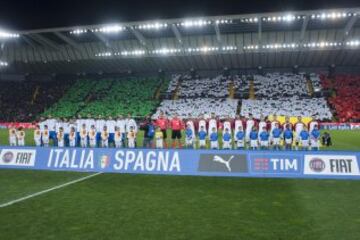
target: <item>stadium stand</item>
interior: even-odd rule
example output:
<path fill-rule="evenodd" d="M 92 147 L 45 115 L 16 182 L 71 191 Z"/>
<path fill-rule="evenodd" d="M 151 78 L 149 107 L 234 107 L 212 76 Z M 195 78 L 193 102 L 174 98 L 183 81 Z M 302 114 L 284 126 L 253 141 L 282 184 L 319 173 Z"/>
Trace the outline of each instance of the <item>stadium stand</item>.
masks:
<path fill-rule="evenodd" d="M 331 120 L 332 116 L 331 112 L 324 98 L 306 98 L 302 99 L 297 97 L 291 97 L 287 98 L 276 99 L 246 100 L 242 101 L 241 115 L 247 117 L 251 114 L 258 119 L 262 116 L 267 116 L 277 114 L 277 115 L 292 116 L 309 116 L 319 120 Z"/>
<path fill-rule="evenodd" d="M 78 80 L 74 85 L 57 104 L 56 104 L 42 115 L 51 115 L 55 117 L 73 117 L 79 114 L 83 116 L 90 114 L 94 116 L 102 115 L 115 117 L 115 116 L 128 114 L 130 111 L 133 115 L 141 117 L 150 114 L 156 107 L 160 101 L 155 99 L 155 94 L 159 87 L 162 92 L 167 85 L 167 81 L 161 81 L 157 78 L 139 78 L 133 77 L 131 78 L 88 80 Z"/>
<path fill-rule="evenodd" d="M 194 78 L 189 75 L 185 75 L 181 76 L 175 75 L 172 80 L 168 89 L 168 91 L 174 91 L 179 82 L 178 94 L 177 94 L 179 98 L 198 98 L 202 97 L 209 98 L 225 98 L 229 96 L 229 89 L 228 89 L 230 82 L 230 78 L 220 75 L 213 77 L 206 78 L 196 77 Z"/>
<path fill-rule="evenodd" d="M 215 113 L 220 119 L 229 117 L 234 118 L 236 114 L 237 104 L 238 106 L 238 100 L 232 99 L 225 99 L 203 98 L 198 98 L 194 99 L 190 99 L 168 100 L 164 100 L 157 109 L 156 113 L 152 116 L 153 120 L 157 118 L 162 110 L 166 116 L 171 117 L 176 113 L 180 118 L 197 118 L 201 115 L 204 115 L 205 118 L 210 118 L 211 113 Z"/>
<path fill-rule="evenodd" d="M 291 96 L 308 97 L 308 91 L 306 85 L 306 80 L 304 76 L 290 73 L 286 73 L 282 74 L 278 73 L 269 73 L 264 76 L 260 75 L 254 75 L 254 80 L 255 94 L 257 98 L 260 97 L 274 98 L 275 97 L 293 97 Z"/>
<path fill-rule="evenodd" d="M 337 116 L 339 121 L 344 122 L 350 121 L 351 122 L 355 122 L 360 120 L 360 76 L 346 75 L 337 75 L 333 81 L 324 77 L 322 83 L 324 88 L 335 90 L 336 95 L 330 98 L 329 97 L 329 102 L 332 107 L 336 110 Z"/>
<path fill-rule="evenodd" d="M 40 82 L 34 81 L 12 82 L 5 82 L 0 82 L 0 110 L 2 114 L 0 116 L 0 121 L 25 122 L 33 121 L 37 116 L 47 108 L 58 101 L 65 92 L 71 85 L 71 81 L 62 81 Z"/>

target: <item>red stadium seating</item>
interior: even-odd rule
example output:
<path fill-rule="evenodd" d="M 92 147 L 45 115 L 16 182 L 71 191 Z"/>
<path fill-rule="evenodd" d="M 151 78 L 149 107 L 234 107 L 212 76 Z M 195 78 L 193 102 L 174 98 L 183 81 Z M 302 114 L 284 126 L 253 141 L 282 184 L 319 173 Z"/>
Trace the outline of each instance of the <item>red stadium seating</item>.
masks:
<path fill-rule="evenodd" d="M 336 110 L 339 121 L 344 122 L 351 122 L 360 120 L 360 76 L 346 75 L 339 75 L 335 77 L 334 81 L 324 78 L 322 80 L 323 87 L 329 89 L 333 88 L 336 92 L 336 96 L 329 98 L 329 102 L 334 108 Z"/>

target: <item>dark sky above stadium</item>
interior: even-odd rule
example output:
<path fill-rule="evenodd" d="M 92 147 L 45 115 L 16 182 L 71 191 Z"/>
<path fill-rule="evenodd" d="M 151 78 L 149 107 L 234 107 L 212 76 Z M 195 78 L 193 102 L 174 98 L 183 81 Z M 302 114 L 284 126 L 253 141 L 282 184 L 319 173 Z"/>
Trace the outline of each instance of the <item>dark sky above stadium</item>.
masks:
<path fill-rule="evenodd" d="M 216 1 L 206 0 L 96 0 L 89 0 L 85 1 L 75 0 L 25 0 L 21 1 L 17 0 L 0 0 L 0 28 L 12 30 L 20 30 L 81 25 L 96 24 L 129 21 L 135 21 L 156 19 L 189 17 L 196 16 L 217 15 L 282 11 L 320 9 L 351 7 L 360 7 L 360 0 L 295 0 L 228 0 L 220 0 Z"/>

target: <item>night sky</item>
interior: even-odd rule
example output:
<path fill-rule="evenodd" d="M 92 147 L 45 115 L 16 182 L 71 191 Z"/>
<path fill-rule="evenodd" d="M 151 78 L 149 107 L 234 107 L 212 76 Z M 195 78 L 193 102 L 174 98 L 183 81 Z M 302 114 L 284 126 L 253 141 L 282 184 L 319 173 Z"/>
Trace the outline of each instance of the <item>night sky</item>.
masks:
<path fill-rule="evenodd" d="M 246 1 L 240 0 L 220 0 L 216 1 L 204 0 L 156 0 L 92 0 L 82 1 L 74 0 L 70 1 L 64 0 L 25 0 L 21 1 L 13 0 L 2 0 L 0 4 L 0 28 L 4 28 L 10 30 L 19 30 L 84 25 L 97 24 L 130 21 L 151 20 L 169 18 L 196 17 L 215 15 L 268 12 L 275 11 L 307 10 L 318 9 L 340 8 L 353 7 L 360 7 L 360 0 L 299 0 L 295 1 L 289 0 L 250 0 Z"/>

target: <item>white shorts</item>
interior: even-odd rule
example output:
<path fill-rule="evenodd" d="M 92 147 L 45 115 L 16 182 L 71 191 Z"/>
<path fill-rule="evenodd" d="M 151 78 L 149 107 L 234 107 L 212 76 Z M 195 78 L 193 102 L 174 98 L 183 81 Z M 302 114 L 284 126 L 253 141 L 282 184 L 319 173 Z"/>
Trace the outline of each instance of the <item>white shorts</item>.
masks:
<path fill-rule="evenodd" d="M 131 148 L 135 148 L 135 139 L 128 139 L 128 147 Z"/>
<path fill-rule="evenodd" d="M 231 149 L 231 145 L 230 141 L 223 141 L 223 149 Z"/>
<path fill-rule="evenodd" d="M 22 140 L 18 140 L 18 146 L 24 146 L 25 145 L 25 141 L 23 138 Z"/>
<path fill-rule="evenodd" d="M 311 142 L 311 147 L 317 147 L 315 148 L 319 147 L 319 141 L 315 139 L 312 139 Z"/>
<path fill-rule="evenodd" d="M 16 137 L 10 137 L 9 140 L 9 144 L 12 146 L 16 146 L 17 145 L 17 141 Z"/>
<path fill-rule="evenodd" d="M 256 140 L 250 140 L 250 147 L 254 148 L 252 147 L 258 147 L 258 141 Z"/>
<path fill-rule="evenodd" d="M 211 141 L 210 144 L 210 148 L 213 149 L 218 149 L 218 141 Z"/>
<path fill-rule="evenodd" d="M 58 141 L 58 147 L 64 147 L 64 141 L 62 140 L 63 141 Z"/>
<path fill-rule="evenodd" d="M 273 138 L 273 145 L 280 145 L 280 138 Z"/>
<path fill-rule="evenodd" d="M 76 146 L 76 142 L 75 139 L 71 139 L 73 140 L 69 140 L 69 146 L 71 147 L 75 147 Z"/>
<path fill-rule="evenodd" d="M 244 147 L 245 143 L 244 145 L 244 140 L 238 140 L 237 143 L 237 147 Z"/>
<path fill-rule="evenodd" d="M 42 139 L 43 144 L 49 144 L 49 138 L 47 137 L 45 138 L 44 136 Z"/>
<path fill-rule="evenodd" d="M 156 142 L 156 148 L 158 148 L 162 149 L 163 147 L 163 139 L 157 139 Z"/>
<path fill-rule="evenodd" d="M 260 146 L 264 147 L 268 147 L 269 146 L 269 142 L 267 141 L 260 141 Z"/>
<path fill-rule="evenodd" d="M 285 142 L 288 146 L 290 144 L 291 146 L 292 142 L 292 139 L 285 139 Z"/>
<path fill-rule="evenodd" d="M 199 140 L 199 146 L 202 147 L 206 147 L 206 140 Z"/>
<path fill-rule="evenodd" d="M 301 143 L 302 143 L 302 147 L 308 147 L 309 145 L 309 141 L 307 140 L 302 140 Z"/>
<path fill-rule="evenodd" d="M 87 138 L 81 138 L 81 146 L 83 147 L 87 147 Z"/>
<path fill-rule="evenodd" d="M 107 148 L 108 146 L 108 140 L 106 139 L 107 140 L 102 140 L 102 147 Z"/>
<path fill-rule="evenodd" d="M 190 139 L 186 138 L 185 141 L 186 145 L 188 146 L 193 145 L 193 140 L 191 137 Z"/>
<path fill-rule="evenodd" d="M 89 141 L 90 147 L 96 147 L 96 139 L 90 139 Z"/>
<path fill-rule="evenodd" d="M 39 138 L 35 139 L 34 138 L 35 144 L 37 147 L 41 146 L 41 139 Z"/>
<path fill-rule="evenodd" d="M 115 140 L 115 146 L 116 148 L 120 148 L 122 145 L 122 141 L 120 140 Z"/>

